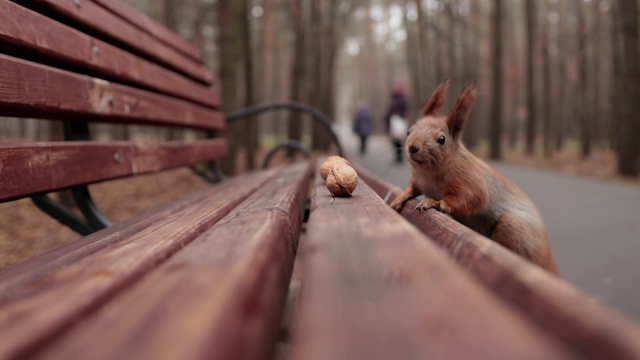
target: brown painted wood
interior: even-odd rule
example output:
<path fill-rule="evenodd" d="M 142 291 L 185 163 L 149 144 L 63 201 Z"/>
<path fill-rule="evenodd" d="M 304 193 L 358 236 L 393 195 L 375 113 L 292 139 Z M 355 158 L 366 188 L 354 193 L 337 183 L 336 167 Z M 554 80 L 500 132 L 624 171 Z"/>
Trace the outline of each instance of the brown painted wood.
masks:
<path fill-rule="evenodd" d="M 324 184 L 319 184 L 312 199 L 312 209 L 307 229 L 307 242 L 301 244 L 303 278 L 297 320 L 294 324 L 293 359 L 486 359 L 559 359 L 571 357 L 520 313 L 504 305 L 488 291 L 460 269 L 421 233 L 384 203 L 364 182 L 360 182 L 352 198 L 332 198 Z"/>
<path fill-rule="evenodd" d="M 215 108 L 219 106 L 219 100 L 216 94 L 208 88 L 171 71 L 129 53 L 21 6 L 4 0 L 0 0 L 0 12 L 2 16 L 0 23 L 0 41 L 7 43 L 46 58 L 54 59 L 91 72 L 95 75 L 108 77 L 114 80 L 133 84 L 178 97 L 196 102 L 202 105 Z M 24 24 L 38 24 L 38 26 L 24 26 Z"/>
<path fill-rule="evenodd" d="M 14 289 L 34 282 L 56 271 L 121 240 L 125 239 L 159 221 L 182 210 L 188 206 L 195 205 L 202 201 L 208 202 L 212 196 L 220 196 L 237 188 L 255 187 L 256 181 L 264 183 L 274 176 L 275 172 L 258 172 L 245 174 L 223 182 L 209 189 L 197 192 L 170 203 L 146 212 L 121 223 L 115 224 L 103 230 L 77 240 L 71 243 L 0 271 L 0 294 L 10 294 Z"/>
<path fill-rule="evenodd" d="M 166 45 L 159 40 L 132 25 L 128 22 L 99 5 L 89 0 L 39 0 L 35 1 L 17 0 L 22 5 L 44 13 L 46 15 L 52 14 L 61 15 L 90 29 L 102 40 L 116 44 L 123 44 L 147 58 L 202 83 L 210 85 L 213 77 L 203 64 Z"/>
<path fill-rule="evenodd" d="M 180 51 L 184 54 L 190 57 L 195 61 L 202 62 L 202 56 L 200 51 L 197 47 L 181 38 L 165 26 L 156 22 L 147 15 L 128 5 L 126 2 L 118 0 L 92 0 L 115 14 L 126 20 L 133 25 L 143 30 L 149 34 L 155 37 L 164 43 Z"/>
<path fill-rule="evenodd" d="M 310 174 L 308 162 L 289 167 L 254 193 L 223 219 L 120 296 L 115 298 L 93 315 L 86 317 L 60 339 L 40 351 L 35 358 L 58 359 L 270 359 L 278 337 L 281 318 L 297 245 Z"/>
<path fill-rule="evenodd" d="M 34 117 L 38 118 L 89 121 L 119 122 L 143 124 L 172 125 L 215 130 L 223 128 L 224 124 L 223 115 L 219 112 L 181 100 L 143 90 L 133 88 L 86 76 L 80 75 L 0 54 L 0 116 Z"/>
<path fill-rule="evenodd" d="M 120 223 L 115 224 L 103 230 L 78 239 L 64 246 L 59 247 L 4 269 L 0 269 L 0 294 L 6 294 L 19 287 L 33 282 L 49 274 L 86 256 L 94 253 L 113 243 L 117 242 L 181 210 L 200 199 L 207 197 L 211 192 L 220 191 L 220 185 L 208 189 L 196 192 L 168 204 L 158 207 Z M 227 185 L 226 191 L 230 190 Z"/>
<path fill-rule="evenodd" d="M 640 359 L 640 326 L 621 316 L 565 282 L 529 263 L 497 244 L 465 227 L 449 217 L 434 210 L 423 213 L 413 211 L 418 202 L 414 200 L 407 203 L 402 212 L 402 216 L 413 224 L 449 253 L 449 255 L 465 268 L 483 284 L 509 303 L 531 318 L 546 332 L 566 343 L 585 359 Z M 386 197 L 389 204 L 402 191 L 365 170 L 357 166 L 358 175 L 369 183 L 380 197 Z"/>
<path fill-rule="evenodd" d="M 0 143 L 0 202 L 85 184 L 89 184 L 107 180 L 163 170 L 179 166 L 191 165 L 217 159 L 226 154 L 226 139 L 211 139 L 188 142 L 143 143 L 129 142 L 65 142 L 43 143 Z"/>
<path fill-rule="evenodd" d="M 223 192 L 216 192 L 149 226 L 96 252 L 70 262 L 65 266 L 55 268 L 53 272 L 19 288 L 9 288 L 7 293 L 0 294 L 0 359 L 23 358 L 40 348 L 74 323 L 113 298 L 154 269 L 172 255 L 209 229 L 265 183 L 265 176 L 270 178 L 278 173 L 274 171 L 268 171 L 263 175 L 257 174 L 242 186 L 234 186 Z"/>

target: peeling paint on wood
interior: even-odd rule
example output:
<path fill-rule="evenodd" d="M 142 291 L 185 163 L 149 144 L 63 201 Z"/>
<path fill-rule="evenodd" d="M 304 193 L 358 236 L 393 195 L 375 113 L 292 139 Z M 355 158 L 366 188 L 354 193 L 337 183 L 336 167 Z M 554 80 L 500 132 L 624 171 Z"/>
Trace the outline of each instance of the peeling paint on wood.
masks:
<path fill-rule="evenodd" d="M 157 23 L 145 14 L 137 10 L 121 1 L 115 0 L 92 0 L 95 2 L 139 28 L 168 45 L 173 47 L 197 61 L 201 61 L 201 54 L 199 49 L 192 44 L 185 41 L 177 35 L 165 27 Z"/>
<path fill-rule="evenodd" d="M 3 116 L 11 116 L 86 121 L 88 116 L 94 115 L 89 119 L 95 121 L 184 126 L 204 129 L 219 130 L 224 126 L 223 116 L 220 112 L 178 99 L 65 71 L 0 54 L 0 110 Z"/>
<path fill-rule="evenodd" d="M 226 139 L 212 139 L 189 142 L 144 143 L 128 142 L 65 142 L 43 143 L 0 143 L 0 156 L 4 165 L 3 175 L 0 179 L 0 202 L 11 200 L 40 193 L 58 190 L 69 187 L 162 170 L 174 167 L 191 165 L 220 158 L 226 153 Z M 114 154 L 118 154 L 118 161 L 114 161 Z"/>
<path fill-rule="evenodd" d="M 44 6 L 48 10 L 72 19 L 91 29 L 101 36 L 101 40 L 108 42 L 117 42 L 126 44 L 148 58 L 170 68 L 206 85 L 210 85 L 212 81 L 212 76 L 203 64 L 166 45 L 156 38 L 140 30 L 125 20 L 97 4 L 91 1 L 84 1 L 82 6 L 78 7 L 68 0 L 42 0 L 38 1 L 20 1 L 21 5 L 29 7 L 35 5 L 39 9 Z"/>
<path fill-rule="evenodd" d="M 0 24 L 0 43 L 8 43 L 32 53 L 64 62 L 91 72 L 95 72 L 97 76 L 103 75 L 116 78 L 122 82 L 129 82 L 157 91 L 193 101 L 212 108 L 217 108 L 219 104 L 217 96 L 210 88 L 183 77 L 172 70 L 166 69 L 123 50 L 94 38 L 70 27 L 41 15 L 14 3 L 3 0 L 0 3 L 0 11 L 3 15 L 3 20 Z"/>

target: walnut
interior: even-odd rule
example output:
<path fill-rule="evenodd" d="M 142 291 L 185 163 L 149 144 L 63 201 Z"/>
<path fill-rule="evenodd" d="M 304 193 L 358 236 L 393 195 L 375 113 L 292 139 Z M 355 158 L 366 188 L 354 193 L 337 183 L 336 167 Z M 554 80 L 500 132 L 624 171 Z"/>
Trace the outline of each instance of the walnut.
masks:
<path fill-rule="evenodd" d="M 337 161 L 333 163 L 334 165 L 329 172 L 325 182 L 328 189 L 334 196 L 343 197 L 348 197 L 352 195 L 358 184 L 358 176 L 355 170 L 350 166 L 342 162 Z"/>
<path fill-rule="evenodd" d="M 349 166 L 351 166 L 351 164 L 345 159 L 339 156 L 329 156 L 325 161 L 322 165 L 321 164 L 320 171 L 321 176 L 325 181 L 331 169 L 336 163 L 340 163 L 345 164 Z"/>

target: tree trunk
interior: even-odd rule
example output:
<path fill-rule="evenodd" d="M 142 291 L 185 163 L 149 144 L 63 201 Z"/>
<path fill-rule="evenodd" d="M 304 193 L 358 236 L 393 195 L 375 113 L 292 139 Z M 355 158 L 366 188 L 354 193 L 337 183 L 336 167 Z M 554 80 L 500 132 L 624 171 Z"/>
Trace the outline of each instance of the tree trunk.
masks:
<path fill-rule="evenodd" d="M 637 177 L 640 173 L 640 168 L 638 158 L 640 154 L 640 143 L 637 138 L 640 133 L 640 97 L 640 60 L 638 43 L 639 39 L 639 33 L 638 16 L 640 16 L 639 6 L 637 0 L 619 0 L 618 14 L 622 32 L 622 47 L 623 71 L 619 80 L 621 88 L 621 97 L 619 101 L 620 112 L 619 127 L 620 137 L 618 147 L 618 162 L 617 167 L 618 173 L 624 176 L 630 176 Z"/>
<path fill-rule="evenodd" d="M 418 91 L 413 93 L 414 99 L 414 103 L 418 111 L 421 110 L 422 105 L 426 104 L 429 88 L 429 84 L 432 84 L 440 80 L 432 81 L 427 70 L 429 66 L 426 53 L 427 54 L 430 47 L 430 43 L 426 32 L 428 27 L 426 16 L 423 9 L 422 2 L 419 0 L 413 0 L 416 7 L 417 15 L 417 33 L 418 43 L 414 52 L 418 55 Z"/>
<path fill-rule="evenodd" d="M 239 0 L 241 8 L 238 15 L 238 19 L 240 23 L 242 51 L 241 54 L 241 60 L 243 65 L 244 85 L 244 96 L 243 107 L 249 107 L 256 104 L 256 99 L 254 85 L 254 76 L 253 61 L 254 55 L 252 50 L 251 33 L 249 18 L 249 0 Z M 258 129 L 257 118 L 254 116 L 242 120 L 242 124 L 244 129 L 244 134 L 243 138 L 246 151 L 246 163 L 249 170 L 256 169 L 256 156 L 258 148 Z"/>
<path fill-rule="evenodd" d="M 223 106 L 223 111 L 227 112 L 235 110 L 239 107 L 238 94 L 238 79 L 242 64 L 241 53 L 242 53 L 240 45 L 242 41 L 240 37 L 239 24 L 240 24 L 239 17 L 244 15 L 242 12 L 244 0 L 219 0 L 217 13 L 218 17 L 218 45 L 220 93 Z M 227 138 L 229 151 L 228 156 L 222 159 L 220 163 L 222 171 L 227 174 L 232 175 L 236 173 L 235 159 L 239 145 L 239 140 L 241 136 L 241 127 L 239 123 L 229 124 L 223 134 Z"/>
<path fill-rule="evenodd" d="M 493 59 L 492 82 L 492 102 L 489 139 L 490 141 L 490 159 L 499 159 L 502 157 L 501 148 L 502 115 L 502 62 L 502 50 L 503 46 L 502 39 L 502 24 L 503 18 L 502 13 L 503 9 L 502 0 L 494 0 L 494 16 L 493 21 L 494 25 L 493 44 Z"/>
<path fill-rule="evenodd" d="M 548 2 L 545 0 L 545 6 L 543 12 L 543 19 L 545 19 L 541 29 L 542 47 L 543 79 L 544 112 L 543 125 L 543 152 L 545 157 L 550 157 L 551 153 L 551 120 L 552 114 L 551 93 L 552 89 L 551 84 L 551 76 L 550 51 L 551 45 L 549 31 L 550 25 L 547 19 L 550 12 Z"/>
<path fill-rule="evenodd" d="M 536 0 L 526 0 L 525 5 L 527 44 L 527 106 L 526 137 L 526 153 L 530 155 L 534 154 L 535 146 L 536 120 L 535 83 L 535 58 L 536 54 L 535 49 L 537 22 Z"/>
<path fill-rule="evenodd" d="M 566 60 L 568 52 L 567 51 L 567 29 L 565 29 L 566 25 L 566 3 L 558 3 L 558 22 L 557 26 L 558 30 L 558 62 L 559 84 L 559 95 L 556 115 L 554 119 L 555 127 L 555 149 L 558 151 L 562 149 L 564 145 L 564 128 L 566 113 L 567 93 L 567 84 L 569 81 L 569 77 L 567 73 Z"/>
<path fill-rule="evenodd" d="M 603 125 L 601 110 L 601 85 L 600 81 L 601 67 L 602 66 L 601 59 L 602 48 L 601 37 L 602 20 L 599 8 L 600 2 L 596 0 L 591 7 L 594 18 L 593 22 L 592 65 L 592 80 L 591 84 L 592 90 L 591 95 L 592 97 L 590 113 L 591 112 L 592 135 L 594 142 L 598 143 L 605 139 Z"/>
<path fill-rule="evenodd" d="M 305 75 L 306 43 L 308 39 L 306 28 L 303 21 L 303 0 L 290 0 L 290 14 L 293 25 L 294 37 L 294 48 L 290 84 L 290 98 L 294 101 L 304 101 L 303 94 Z M 302 115 L 298 112 L 290 112 L 288 120 L 288 138 L 292 140 L 301 141 L 303 128 L 302 123 Z M 293 157 L 293 150 L 288 154 Z"/>
<path fill-rule="evenodd" d="M 309 92 L 308 97 L 312 105 L 317 108 L 321 108 L 322 105 L 321 92 L 323 88 L 322 83 L 323 81 L 322 66 L 321 56 L 322 52 L 322 6 L 320 0 L 311 0 L 310 7 L 311 5 L 310 36 L 311 41 L 309 54 L 310 64 L 310 77 L 311 81 L 308 88 Z M 320 125 L 314 122 L 312 128 L 312 149 L 317 150 L 321 150 L 325 148 L 324 130 Z"/>
<path fill-rule="evenodd" d="M 414 101 L 413 102 L 412 113 L 417 113 L 426 101 L 426 93 L 429 87 L 429 75 L 427 72 L 427 61 L 426 57 L 429 47 L 425 30 L 425 22 L 423 10 L 419 0 L 405 0 L 405 9 L 411 3 L 416 9 L 417 18 L 412 22 L 408 16 L 409 12 L 405 10 L 405 27 L 407 31 L 407 42 L 405 46 L 406 57 L 410 76 L 409 77 Z"/>
<path fill-rule="evenodd" d="M 612 85 L 611 98 L 612 109 L 611 113 L 610 134 L 610 143 L 611 149 L 617 151 L 621 136 L 620 129 L 620 123 L 623 115 L 621 107 L 623 95 L 624 72 L 622 28 L 620 10 L 620 4 L 615 3 L 613 7 L 614 13 L 614 20 L 612 23 L 610 37 L 612 44 L 611 60 L 613 65 L 613 74 L 614 80 Z"/>
<path fill-rule="evenodd" d="M 585 108 L 588 104 L 588 90 L 589 86 L 588 71 L 588 54 L 587 43 L 588 31 L 584 11 L 583 0 L 575 0 L 577 5 L 578 35 L 578 45 L 579 61 L 578 61 L 580 89 L 580 99 L 576 111 L 579 111 L 579 117 L 581 145 L 581 154 L 583 158 L 590 156 L 592 149 L 592 121 L 591 112 Z"/>
<path fill-rule="evenodd" d="M 481 51 L 481 46 L 479 41 L 479 37 L 476 33 L 476 29 L 479 23 L 480 11 L 478 1 L 471 1 L 470 6 L 469 21 L 464 29 L 464 54 L 462 63 L 464 67 L 464 83 L 470 83 L 478 80 L 479 72 L 479 59 Z M 481 125 L 480 109 L 470 112 L 466 129 L 463 135 L 465 143 L 472 150 L 480 141 L 482 137 Z"/>

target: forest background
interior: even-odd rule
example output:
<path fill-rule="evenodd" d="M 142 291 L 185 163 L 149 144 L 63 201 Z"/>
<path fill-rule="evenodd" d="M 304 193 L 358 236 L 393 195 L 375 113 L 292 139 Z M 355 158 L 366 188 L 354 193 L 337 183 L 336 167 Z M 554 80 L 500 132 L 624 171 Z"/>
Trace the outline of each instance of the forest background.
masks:
<path fill-rule="evenodd" d="M 195 44 L 201 50 L 221 92 L 225 112 L 261 103 L 279 101 L 302 101 L 318 108 L 337 123 L 348 123 L 359 101 L 369 104 L 375 117 L 377 133 L 384 133 L 384 116 L 392 84 L 397 81 L 405 82 L 410 99 L 410 118 L 415 119 L 434 87 L 448 76 L 452 82 L 452 98 L 467 83 L 478 81 L 482 96 L 472 115 L 465 136 L 467 146 L 496 160 L 514 154 L 549 162 L 570 152 L 578 159 L 604 158 L 612 172 L 637 180 L 640 172 L 640 113 L 639 0 L 130 0 L 133 5 Z M 253 118 L 230 126 L 225 135 L 230 141 L 231 156 L 224 166 L 226 172 L 255 168 L 263 151 L 285 139 L 295 139 L 316 150 L 328 150 L 331 145 L 327 134 L 299 114 L 280 112 Z M 61 139 L 59 124 L 48 121 L 1 119 L 0 138 Z M 176 139 L 203 136 L 189 131 L 105 125 L 92 128 L 95 137 L 115 139 L 162 137 Z"/>

